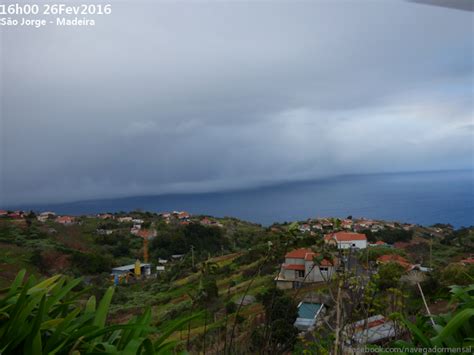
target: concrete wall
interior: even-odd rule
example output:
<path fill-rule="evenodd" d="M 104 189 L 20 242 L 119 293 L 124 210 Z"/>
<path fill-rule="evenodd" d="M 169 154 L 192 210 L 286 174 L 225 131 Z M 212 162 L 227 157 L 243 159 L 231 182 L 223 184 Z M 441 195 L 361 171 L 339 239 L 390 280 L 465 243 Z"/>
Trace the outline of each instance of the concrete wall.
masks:
<path fill-rule="evenodd" d="M 307 278 L 306 277 L 306 281 L 313 282 L 322 282 L 326 281 L 331 278 L 333 273 L 335 272 L 334 267 L 327 267 L 327 271 L 323 271 L 319 269 L 319 266 L 315 266 L 311 271 L 313 264 L 312 262 L 308 262 L 306 266 L 306 269 L 305 274 L 309 274 Z"/>
<path fill-rule="evenodd" d="M 365 240 L 355 240 L 357 241 L 345 242 L 338 242 L 338 248 L 341 249 L 348 249 L 352 247 L 358 248 L 359 249 L 363 249 L 367 248 L 367 241 Z M 354 246 L 352 245 L 355 244 Z"/>
<path fill-rule="evenodd" d="M 293 282 L 291 281 L 277 281 L 277 285 L 276 283 L 277 288 L 282 289 L 292 289 L 293 287 Z"/>

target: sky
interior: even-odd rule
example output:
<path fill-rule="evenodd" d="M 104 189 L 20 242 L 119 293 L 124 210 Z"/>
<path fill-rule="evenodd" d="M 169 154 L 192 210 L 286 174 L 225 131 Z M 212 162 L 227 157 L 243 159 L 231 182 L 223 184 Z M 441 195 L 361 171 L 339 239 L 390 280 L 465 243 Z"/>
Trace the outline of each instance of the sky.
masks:
<path fill-rule="evenodd" d="M 222 191 L 350 174 L 474 168 L 473 70 L 474 42 L 473 12 L 398 0 L 374 1 L 202 1 L 114 1 L 112 15 L 98 18 L 94 27 L 0 28 L 1 99 L 0 122 L 0 206 L 30 203 L 45 203 L 156 194 Z"/>

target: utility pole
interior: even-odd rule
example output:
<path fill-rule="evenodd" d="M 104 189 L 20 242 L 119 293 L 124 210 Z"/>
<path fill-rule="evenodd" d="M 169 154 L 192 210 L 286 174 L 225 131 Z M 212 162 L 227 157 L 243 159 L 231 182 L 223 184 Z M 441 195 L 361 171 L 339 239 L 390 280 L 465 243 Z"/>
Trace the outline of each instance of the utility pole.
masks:
<path fill-rule="evenodd" d="M 430 234 L 430 262 L 429 266 L 431 270 L 432 268 L 432 250 L 433 238 L 433 234 Z"/>
<path fill-rule="evenodd" d="M 430 247 L 430 269 L 432 269 L 432 250 L 433 240 L 431 240 Z"/>

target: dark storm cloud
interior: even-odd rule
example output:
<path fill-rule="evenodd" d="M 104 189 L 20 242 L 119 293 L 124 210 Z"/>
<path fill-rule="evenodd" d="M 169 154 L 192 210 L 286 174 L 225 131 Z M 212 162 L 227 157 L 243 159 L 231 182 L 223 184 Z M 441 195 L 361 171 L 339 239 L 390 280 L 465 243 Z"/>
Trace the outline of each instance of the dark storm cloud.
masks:
<path fill-rule="evenodd" d="M 97 26 L 92 28 L 2 29 L 2 148 L 2 204 L 57 201 L 174 192 L 212 191 L 263 185 L 275 182 L 351 173 L 472 167 L 473 142 L 472 123 L 473 52 L 472 33 L 472 13 L 393 0 L 357 2 L 243 2 L 237 1 L 115 2 L 112 16 L 97 20 Z"/>
<path fill-rule="evenodd" d="M 474 3 L 470 0 L 409 0 L 409 1 L 422 4 L 438 6 L 457 9 L 467 11 L 474 11 Z"/>

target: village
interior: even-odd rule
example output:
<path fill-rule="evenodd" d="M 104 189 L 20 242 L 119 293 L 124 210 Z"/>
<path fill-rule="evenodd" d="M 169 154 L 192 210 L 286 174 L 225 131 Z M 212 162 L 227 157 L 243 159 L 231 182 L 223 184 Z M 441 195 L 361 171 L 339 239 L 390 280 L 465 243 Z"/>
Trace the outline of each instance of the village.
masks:
<path fill-rule="evenodd" d="M 313 218 L 305 221 L 274 225 L 264 228 L 258 225 L 241 225 L 237 220 L 195 215 L 182 211 L 155 213 L 142 212 L 122 213 L 104 213 L 86 216 L 59 215 L 52 211 L 33 213 L 21 211 L 0 211 L 0 220 L 20 226 L 34 224 L 53 238 L 75 234 L 79 230 L 89 230 L 98 243 L 134 237 L 134 253 L 124 258 L 118 258 L 109 268 L 106 283 L 119 287 L 119 293 L 128 299 L 133 294 L 147 294 L 140 285 L 160 285 L 161 290 L 171 279 L 171 290 L 185 290 L 202 277 L 207 264 L 214 263 L 224 270 L 234 265 L 230 274 L 210 277 L 217 286 L 216 297 L 227 294 L 223 287 L 229 282 L 228 296 L 236 306 L 244 314 L 258 305 L 258 295 L 265 290 L 274 287 L 291 296 L 296 302 L 297 315 L 290 325 L 297 329 L 300 339 L 317 342 L 316 330 L 333 327 L 337 312 L 344 313 L 349 306 L 333 296 L 335 284 L 342 279 L 351 281 L 361 293 L 370 287 L 377 275 L 393 268 L 397 276 L 394 285 L 413 278 L 420 279 L 414 296 L 420 299 L 420 312 L 429 316 L 433 306 L 424 294 L 433 291 L 422 287 L 423 283 L 442 268 L 456 267 L 468 269 L 474 265 L 474 255 L 467 252 L 457 254 L 447 263 L 439 259 L 439 250 L 432 247 L 455 231 L 450 225 L 421 226 L 407 223 L 390 222 L 360 218 Z M 384 344 L 408 335 L 381 307 L 378 313 L 360 317 L 360 312 L 352 313 L 339 332 L 344 339 L 344 346 L 349 348 L 363 344 Z M 198 247 L 199 233 L 213 231 L 222 237 L 243 227 L 262 234 L 259 249 L 253 241 L 238 248 L 236 242 L 226 244 L 221 240 Z M 156 246 L 166 238 L 163 230 L 178 230 L 199 228 L 194 242 L 164 250 Z M 264 249 L 273 250 L 279 242 L 270 262 L 264 260 Z M 176 306 L 182 307 L 190 301 L 184 292 Z M 282 235 L 291 235 L 291 244 L 281 244 Z M 249 316 L 249 322 L 264 322 L 260 316 Z M 248 266 L 235 262 L 240 259 L 248 261 Z M 117 315 L 123 313 L 124 307 L 117 307 Z M 213 252 L 208 252 L 207 246 L 213 245 Z M 117 265 L 119 259 L 130 262 Z M 345 293 L 341 298 L 348 297 L 353 290 Z M 161 307 L 168 308 L 169 304 L 163 303 Z M 252 261 L 251 254 L 257 258 Z"/>

